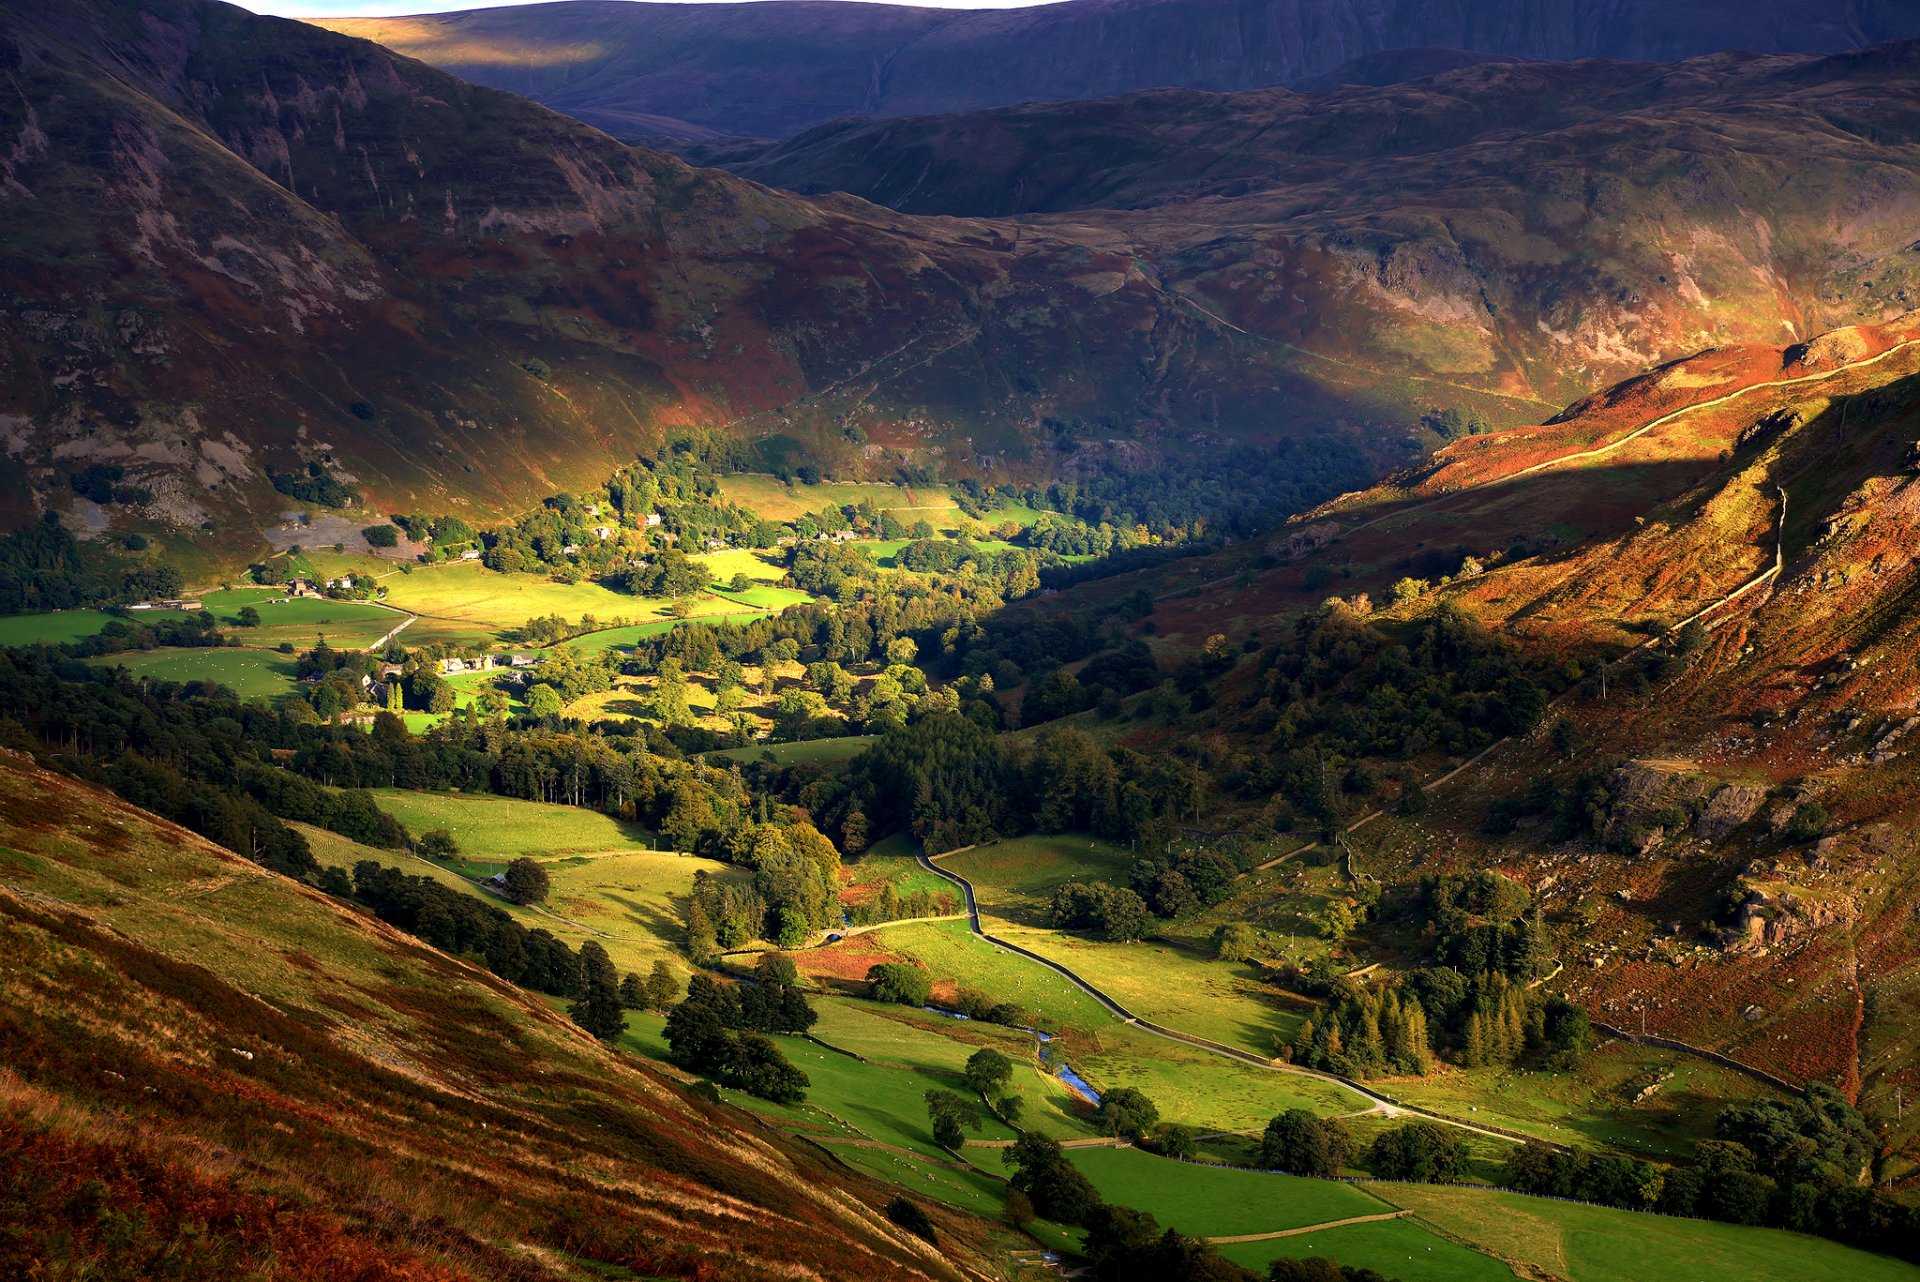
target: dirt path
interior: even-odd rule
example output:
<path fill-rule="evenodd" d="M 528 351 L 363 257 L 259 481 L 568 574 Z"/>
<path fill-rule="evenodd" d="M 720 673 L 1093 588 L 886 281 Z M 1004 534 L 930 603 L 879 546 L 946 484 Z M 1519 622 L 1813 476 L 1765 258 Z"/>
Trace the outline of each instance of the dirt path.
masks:
<path fill-rule="evenodd" d="M 1396 1220 L 1412 1214 L 1406 1210 L 1397 1210 L 1392 1212 L 1352 1217 L 1296 1228 L 1253 1234 L 1206 1237 L 1199 1240 L 1215 1245 L 1246 1243 L 1265 1241 L 1291 1237 L 1358 1224 Z"/>

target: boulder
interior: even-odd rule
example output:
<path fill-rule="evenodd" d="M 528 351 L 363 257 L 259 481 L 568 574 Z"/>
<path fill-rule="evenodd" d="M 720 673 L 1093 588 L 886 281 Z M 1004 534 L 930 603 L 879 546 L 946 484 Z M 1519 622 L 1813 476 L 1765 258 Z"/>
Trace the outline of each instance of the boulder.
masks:
<path fill-rule="evenodd" d="M 1719 841 L 1752 817 L 1766 801 L 1767 789 L 1758 785 L 1728 784 L 1715 791 L 1695 823 L 1695 834 L 1708 841 Z"/>

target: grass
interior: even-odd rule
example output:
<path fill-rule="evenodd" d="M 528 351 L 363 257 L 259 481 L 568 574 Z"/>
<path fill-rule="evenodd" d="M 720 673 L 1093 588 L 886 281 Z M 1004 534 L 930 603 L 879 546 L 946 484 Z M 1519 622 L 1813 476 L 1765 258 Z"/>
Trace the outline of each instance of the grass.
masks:
<path fill-rule="evenodd" d="M 560 860 L 549 865 L 551 890 L 545 907 L 611 939 L 644 946 L 649 954 L 678 947 L 684 933 L 685 907 L 696 872 L 705 871 L 724 881 L 746 882 L 750 877 L 743 869 L 697 857 L 675 853 L 644 851 L 600 857 L 582 857 Z"/>
<path fill-rule="evenodd" d="M 1267 1241 L 1224 1245 L 1218 1249 L 1228 1258 L 1263 1275 L 1269 1261 L 1280 1258 L 1329 1258 L 1351 1267 L 1367 1267 L 1401 1282 L 1513 1282 L 1517 1274 L 1502 1262 L 1455 1242 L 1409 1219 L 1351 1225 Z"/>
<path fill-rule="evenodd" d="M 687 969 L 680 949 L 685 895 L 694 872 L 704 867 L 726 877 L 741 877 L 740 871 L 706 861 L 664 854 L 562 862 L 550 867 L 553 884 L 546 910 L 517 905 L 480 889 L 454 865 L 443 865 L 404 853 L 369 847 L 308 825 L 298 825 L 319 862 L 349 870 L 361 860 L 369 860 L 474 896 L 516 918 L 526 929 L 545 929 L 575 949 L 591 938 L 605 947 L 618 970 L 647 974 L 656 960 L 667 960 L 684 979 Z M 643 861 L 660 860 L 658 867 Z"/>
<path fill-rule="evenodd" d="M 743 610 L 723 609 L 682 620 L 661 618 L 646 622 L 601 630 L 572 638 L 562 643 L 565 647 L 599 652 L 614 649 L 628 649 L 641 640 L 663 634 L 677 627 L 696 622 L 713 623 L 757 618 L 767 612 L 758 608 Z M 731 604 L 714 597 L 723 605 Z"/>
<path fill-rule="evenodd" d="M 1045 927 L 1046 902 L 1058 887 L 1075 879 L 1126 885 L 1133 857 L 1112 844 L 1077 834 L 1010 839 L 939 860 L 942 868 L 970 879 L 989 930 L 1068 967 L 1141 1017 L 1269 1058 L 1296 1033 L 1306 1008 L 1266 983 L 1254 966 L 1214 962 L 1191 947 L 1165 942 L 1101 943 Z"/>
<path fill-rule="evenodd" d="M 406 620 L 404 614 L 372 604 L 311 598 L 287 599 L 274 589 L 225 589 L 203 595 L 202 601 L 221 626 L 246 646 L 270 647 L 289 640 L 301 648 L 310 648 L 318 635 L 324 635 L 331 646 L 338 649 L 365 649 Z M 238 610 L 251 605 L 258 613 L 262 622 L 255 628 L 238 627 Z"/>
<path fill-rule="evenodd" d="M 97 634 L 117 616 L 94 610 L 78 609 L 45 613 L 0 617 L 0 646 L 30 646 L 42 644 L 56 645 L 80 640 Z M 170 617 L 170 612 L 159 617 Z"/>
<path fill-rule="evenodd" d="M 1326 1116 L 1366 1107 L 1364 1099 L 1333 1083 L 1301 1073 L 1259 1068 L 1124 1025 L 1100 1030 L 1088 1045 L 1073 1047 L 1074 1066 L 1099 1089 L 1132 1086 L 1152 1099 L 1166 1119 L 1208 1130 L 1259 1133 L 1273 1116 L 1295 1106 Z"/>
<path fill-rule="evenodd" d="M 780 767 L 808 764 L 836 767 L 846 764 L 876 741 L 876 735 L 857 735 L 844 737 L 760 745 L 722 750 L 709 754 L 710 758 L 746 762 L 769 760 Z"/>
<path fill-rule="evenodd" d="M 1715 1116 L 1728 1104 L 1773 1094 L 1753 1079 L 1692 1057 L 1611 1040 L 1584 1057 L 1574 1071 L 1537 1072 L 1489 1068 L 1395 1082 L 1392 1091 L 1398 1098 L 1462 1117 L 1474 1108 L 1487 1121 L 1551 1141 L 1607 1148 L 1661 1161 L 1685 1156 L 1694 1141 L 1712 1136 Z M 1634 1100 L 1641 1090 L 1658 1083 L 1658 1091 L 1644 1100 Z"/>
<path fill-rule="evenodd" d="M 752 549 L 730 549 L 725 551 L 699 554 L 691 558 L 705 567 L 715 583 L 727 583 L 737 574 L 743 574 L 759 583 L 776 583 L 785 575 L 785 569 L 776 562 L 776 553 Z"/>
<path fill-rule="evenodd" d="M 378 804 L 415 834 L 442 827 L 452 834 L 464 859 L 475 864 L 503 863 L 523 855 L 553 857 L 610 851 L 632 852 L 652 841 L 652 834 L 642 827 L 587 809 L 484 794 L 450 793 L 381 788 L 373 792 Z"/>
<path fill-rule="evenodd" d="M 1229 1236 L 1271 1232 L 1360 1216 L 1389 1213 L 1394 1209 L 1357 1186 L 1339 1181 L 1310 1179 L 1275 1173 L 1176 1163 L 1135 1148 L 1088 1148 L 1068 1150 L 1072 1163 L 1088 1176 L 1108 1201 L 1150 1212 L 1163 1224 L 1193 1236 Z"/>
<path fill-rule="evenodd" d="M 931 923 L 890 925 L 874 932 L 878 943 L 887 950 L 923 963 L 937 982 L 947 981 L 985 992 L 998 1001 L 1011 1002 L 1034 1013 L 1045 1022 L 1064 1027 L 1095 1028 L 1115 1023 L 1114 1017 L 1090 997 L 1063 978 L 1025 958 L 1006 951 L 972 934 L 964 920 Z"/>
<path fill-rule="evenodd" d="M 143 651 L 130 651 L 90 661 L 98 664 L 123 666 L 136 676 L 175 682 L 211 681 L 226 685 L 242 697 L 274 699 L 291 693 L 296 687 L 294 656 L 244 647 L 207 647 L 203 648 L 165 648 Z"/>
<path fill-rule="evenodd" d="M 1419 1185 L 1382 1185 L 1375 1191 L 1449 1234 L 1479 1243 L 1494 1253 L 1575 1282 L 1806 1282 L 1810 1279 L 1847 1279 L 1851 1282 L 1915 1282 L 1920 1270 L 1909 1264 L 1817 1238 L 1780 1231 L 1650 1215 L 1506 1193 Z"/>
<path fill-rule="evenodd" d="M 1033 924 L 1039 921 L 1055 889 L 1073 880 L 1127 885 L 1133 857 L 1126 851 L 1101 839 L 1069 834 L 1029 836 L 1004 840 L 939 860 L 941 866 L 973 882 L 981 909 L 993 908 L 997 914 Z"/>

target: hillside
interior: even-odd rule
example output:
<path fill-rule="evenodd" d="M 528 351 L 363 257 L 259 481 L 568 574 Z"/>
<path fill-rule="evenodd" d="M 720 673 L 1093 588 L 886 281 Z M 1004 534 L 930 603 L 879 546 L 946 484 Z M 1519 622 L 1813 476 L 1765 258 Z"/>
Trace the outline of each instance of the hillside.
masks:
<path fill-rule="evenodd" d="M 0 1239 L 0 1272 L 24 1278 L 55 1257 L 94 1276 L 131 1277 L 460 1278 L 779 1277 L 980 1278 L 971 1239 L 983 1226 L 943 1213 L 943 1256 L 884 1220 L 882 1187 L 729 1107 L 698 1103 L 644 1065 L 609 1053 L 540 1001 L 343 905 L 71 780 L 43 772 L 12 753 L 0 759 L 0 925 L 9 962 L 0 1009 L 0 1146 L 9 1229 Z"/>
<path fill-rule="evenodd" d="M 0 250 L 8 315 L 0 350 L 6 377 L 4 510 L 15 519 L 50 505 L 68 510 L 78 530 L 160 529 L 232 560 L 289 509 L 265 475 L 319 469 L 357 490 L 373 510 L 462 510 L 484 518 L 594 483 L 672 430 L 714 429 L 765 468 L 807 460 L 847 476 L 934 471 L 1051 477 L 1069 468 L 1046 421 L 1085 426 L 1072 467 L 1194 453 L 1218 438 L 1321 434 L 1339 418 L 1379 419 L 1403 413 L 1214 325 L 1126 264 L 1125 249 L 953 220 L 913 221 L 853 201 L 804 201 L 633 148 L 523 100 L 467 84 L 363 42 L 201 0 L 86 3 L 5 10 L 0 30 L 19 90 L 0 107 L 10 232 Z M 120 467 L 150 500 L 109 507 L 69 494 L 68 477 L 93 465 Z"/>
<path fill-rule="evenodd" d="M 949 113 L 1025 102 L 1093 99 L 1161 86 L 1229 90 L 1295 84 L 1335 74 L 1363 84 L 1438 70 L 1446 62 L 1414 57 L 1396 71 L 1382 53 L 1443 50 L 1550 60 L 1601 58 L 1668 61 L 1735 47 L 1758 51 L 1834 51 L 1920 33 L 1914 13 L 1896 0 L 1849 0 L 1841 5 L 1775 0 L 1756 6 L 1723 0 L 1679 7 L 1642 0 L 1582 0 L 1542 7 L 1517 0 L 1481 0 L 1459 5 L 1367 5 L 1348 0 L 1077 0 L 1013 10 L 936 9 L 809 0 L 773 0 L 740 12 L 699 5 L 572 0 L 567 3 L 398 18 L 320 19 L 323 26 L 372 39 L 481 84 L 523 93 L 622 137 L 697 141 L 718 134 L 781 139 L 839 117 Z"/>
<path fill-rule="evenodd" d="M 1288 740 L 1262 707 L 1264 659 L 1237 666 L 1219 679 L 1208 712 L 1149 718 L 1121 734 L 1137 750 L 1185 752 L 1235 780 L 1251 758 L 1317 744 L 1337 762 L 1372 759 L 1379 776 L 1335 807 L 1355 869 L 1403 893 L 1428 874 L 1493 867 L 1533 889 L 1559 937 L 1560 981 L 1611 1024 L 1720 1051 L 1790 1082 L 1829 1081 L 1877 1112 L 1888 1129 L 1889 1177 L 1912 1184 L 1920 1136 L 1898 1104 L 1920 1085 L 1910 1046 L 1920 977 L 1910 834 L 1917 817 L 1911 734 L 1920 667 L 1911 523 L 1920 404 L 1920 332 L 1911 316 L 1885 327 L 1841 330 L 1801 345 L 1710 350 L 1585 399 L 1548 424 L 1471 438 L 1443 449 L 1429 464 L 1297 519 L 1270 539 L 1145 578 L 1127 576 L 1024 609 L 1097 617 L 1142 584 L 1159 598 L 1145 630 L 1168 657 L 1196 653 L 1215 632 L 1265 653 L 1311 615 L 1405 639 L 1417 623 L 1453 611 L 1539 662 L 1558 692 L 1530 734 L 1451 758 L 1430 748 L 1379 757 L 1339 727 Z M 1226 787 L 1212 824 L 1235 804 L 1302 805 L 1297 786 L 1268 790 Z M 1427 786 L 1415 814 L 1399 805 L 1408 777 Z M 1303 709 L 1288 724 L 1322 725 Z"/>

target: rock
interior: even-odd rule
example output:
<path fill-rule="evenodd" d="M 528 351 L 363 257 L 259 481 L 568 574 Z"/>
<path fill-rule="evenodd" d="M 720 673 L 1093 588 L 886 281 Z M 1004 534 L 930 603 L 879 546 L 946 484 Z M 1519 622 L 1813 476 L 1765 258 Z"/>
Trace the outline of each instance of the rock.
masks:
<path fill-rule="evenodd" d="M 1727 784 L 1714 793 L 1693 827 L 1697 836 L 1709 841 L 1721 840 L 1752 817 L 1766 801 L 1767 790 L 1759 785 Z"/>
<path fill-rule="evenodd" d="M 253 1052 L 235 1047 L 229 1047 L 230 1053 L 248 1061 L 252 1061 L 255 1057 Z"/>

